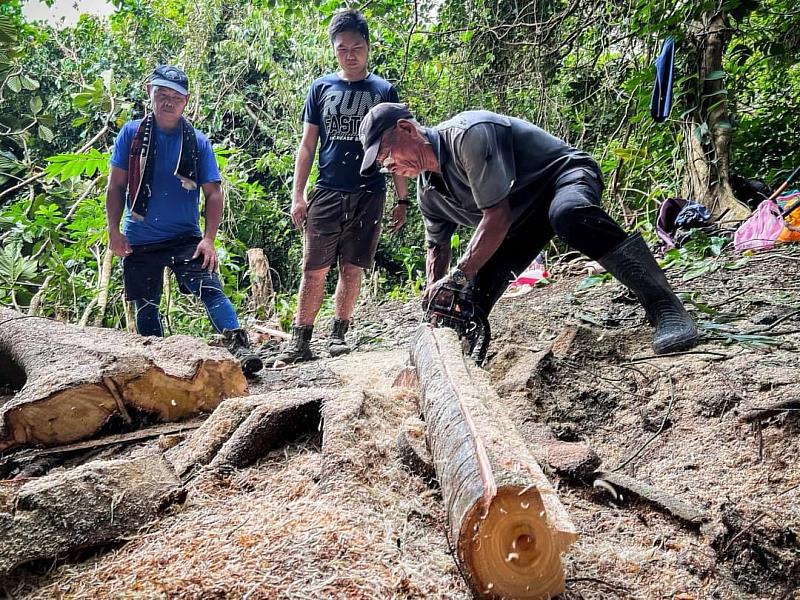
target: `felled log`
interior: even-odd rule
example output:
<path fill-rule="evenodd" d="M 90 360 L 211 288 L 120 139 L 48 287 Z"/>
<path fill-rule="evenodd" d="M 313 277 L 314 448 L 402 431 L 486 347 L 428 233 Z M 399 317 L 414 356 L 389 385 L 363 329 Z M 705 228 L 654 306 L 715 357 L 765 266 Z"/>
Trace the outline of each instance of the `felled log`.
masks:
<path fill-rule="evenodd" d="M 80 441 L 96 434 L 114 414 L 128 421 L 134 409 L 151 414 L 161 421 L 177 421 L 201 412 L 211 412 L 223 398 L 245 395 L 248 387 L 238 362 L 224 349 L 210 347 L 201 340 L 186 336 L 172 336 L 165 339 L 147 338 L 114 330 L 89 327 L 84 328 L 47 319 L 25 317 L 12 310 L 0 308 L 0 384 L 6 383 L 19 392 L 0 408 L 0 451 L 23 445 L 52 446 Z"/>
<path fill-rule="evenodd" d="M 102 461 L 90 463 L 65 473 L 43 477 L 23 484 L 3 482 L 0 486 L 0 576 L 28 561 L 61 555 L 82 548 L 104 544 L 130 534 L 157 518 L 167 506 L 182 497 L 181 484 L 167 463 L 157 454 L 130 460 Z"/>
<path fill-rule="evenodd" d="M 210 463 L 227 440 L 231 437 L 242 422 L 247 418 L 257 405 L 248 398 L 233 398 L 222 401 L 201 427 L 182 443 L 166 452 L 165 456 L 172 466 L 179 477 L 184 478 L 195 468 Z"/>
<path fill-rule="evenodd" d="M 412 341 L 411 357 L 419 377 L 428 438 L 448 517 L 449 536 L 461 569 L 476 596 L 483 598 L 550 598 L 564 591 L 564 573 L 560 557 L 577 538 L 576 529 L 540 467 L 503 411 L 488 410 L 485 399 L 490 398 L 494 407 L 499 405 L 484 373 L 463 356 L 455 331 L 422 325 Z"/>

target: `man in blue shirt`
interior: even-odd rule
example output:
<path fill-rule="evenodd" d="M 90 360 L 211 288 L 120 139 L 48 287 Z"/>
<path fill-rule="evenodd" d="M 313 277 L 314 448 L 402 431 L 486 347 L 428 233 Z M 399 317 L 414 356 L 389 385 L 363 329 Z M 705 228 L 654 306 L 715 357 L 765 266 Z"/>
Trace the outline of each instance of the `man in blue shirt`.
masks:
<path fill-rule="evenodd" d="M 291 213 L 294 224 L 304 232 L 303 273 L 291 341 L 273 364 L 279 367 L 313 358 L 309 345 L 315 319 L 323 301 L 326 276 L 332 265 L 338 262 L 339 278 L 335 295 L 335 316 L 328 346 L 331 356 L 337 356 L 351 351 L 345 339 L 358 295 L 363 269 L 372 264 L 377 246 L 384 209 L 386 184 L 384 174 L 377 173 L 364 177 L 359 173 L 363 151 L 358 136 L 361 119 L 374 106 L 383 102 L 398 102 L 397 92 L 391 84 L 367 70 L 369 47 L 369 30 L 363 15 L 354 9 L 335 14 L 329 26 L 329 35 L 340 70 L 315 80 L 309 90 L 303 112 L 304 129 L 295 164 Z M 405 224 L 407 205 L 407 182 L 397 175 L 394 179 L 397 201 L 390 218 L 390 231 L 397 231 Z M 319 175 L 307 200 L 304 193 L 319 140 Z"/>
<path fill-rule="evenodd" d="M 126 122 L 116 139 L 112 156 L 106 203 L 111 252 L 123 259 L 123 275 L 126 297 L 135 304 L 137 333 L 147 336 L 164 336 L 159 309 L 164 268 L 169 267 L 175 275 L 182 291 L 192 293 L 203 302 L 214 327 L 224 335 L 228 348 L 240 361 L 245 374 L 250 375 L 262 368 L 261 360 L 250 351 L 246 333 L 240 326 L 232 304 L 225 295 L 217 272 L 218 260 L 214 242 L 222 216 L 223 200 L 220 175 L 210 141 L 182 117 L 189 98 L 189 82 L 184 72 L 174 66 L 162 65 L 155 69 L 146 87 L 153 111 L 143 119 Z M 201 187 L 205 198 L 205 231 L 201 232 L 199 225 L 199 191 Z"/>

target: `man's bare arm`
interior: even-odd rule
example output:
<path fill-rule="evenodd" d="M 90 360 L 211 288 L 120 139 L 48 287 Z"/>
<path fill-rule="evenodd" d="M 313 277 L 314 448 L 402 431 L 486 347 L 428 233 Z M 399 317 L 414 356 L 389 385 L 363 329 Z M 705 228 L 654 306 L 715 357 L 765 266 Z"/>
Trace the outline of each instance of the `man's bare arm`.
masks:
<path fill-rule="evenodd" d="M 457 268 L 464 272 L 468 279 L 473 279 L 480 268 L 484 266 L 500 246 L 507 235 L 512 223 L 512 218 L 508 200 L 505 199 L 496 205 L 483 211 L 481 220 L 464 254 L 458 262 Z"/>
<path fill-rule="evenodd" d="M 127 239 L 120 231 L 120 225 L 124 209 L 128 172 L 117 167 L 111 166 L 106 193 L 106 212 L 109 236 L 109 242 L 112 253 L 117 256 L 124 257 L 130 254 L 132 250 Z"/>
<path fill-rule="evenodd" d="M 426 276 L 427 286 L 444 277 L 447 272 L 451 258 L 451 251 L 449 245 L 430 244 L 427 251 L 426 264 Z"/>
<path fill-rule="evenodd" d="M 224 199 L 222 190 L 222 186 L 220 182 L 210 182 L 202 185 L 202 188 L 205 199 L 205 221 L 204 236 L 212 241 L 215 240 L 222 218 L 224 206 Z"/>
<path fill-rule="evenodd" d="M 201 185 L 205 199 L 205 225 L 203 238 L 196 248 L 192 258 L 203 255 L 202 268 L 206 269 L 213 273 L 219 265 L 214 243 L 222 218 L 224 206 L 224 199 L 221 182 L 210 182 Z"/>
<path fill-rule="evenodd" d="M 294 170 L 291 215 L 293 222 L 298 229 L 302 229 L 307 211 L 307 203 L 305 199 L 305 190 L 313 163 L 319 137 L 319 126 L 309 123 L 304 123 L 303 135 L 297 151 Z"/>

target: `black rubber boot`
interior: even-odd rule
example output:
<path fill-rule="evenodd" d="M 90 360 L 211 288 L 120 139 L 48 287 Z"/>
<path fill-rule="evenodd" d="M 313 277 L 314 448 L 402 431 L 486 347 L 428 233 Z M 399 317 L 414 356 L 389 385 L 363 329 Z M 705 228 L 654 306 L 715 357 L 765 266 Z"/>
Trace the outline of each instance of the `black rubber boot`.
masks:
<path fill-rule="evenodd" d="M 313 331 L 313 325 L 307 326 L 301 326 L 293 325 L 292 330 L 292 338 L 286 345 L 282 353 L 277 356 L 273 366 L 279 368 L 296 363 L 315 359 L 310 348 L 310 342 Z"/>
<path fill-rule="evenodd" d="M 263 362 L 250 348 L 249 342 L 246 331 L 242 329 L 224 329 L 223 335 L 227 349 L 239 360 L 243 373 L 248 377 L 253 375 L 263 368 Z"/>
<path fill-rule="evenodd" d="M 655 354 L 663 354 L 685 350 L 694 346 L 698 340 L 698 332 L 693 320 L 671 288 L 664 274 L 641 236 L 637 234 L 630 237 L 597 261 L 618 280 L 633 291 L 647 312 L 649 320 L 656 327 L 652 346 Z"/>
<path fill-rule="evenodd" d="M 336 318 L 332 323 L 332 328 L 328 344 L 329 353 L 333 357 L 335 357 L 350 353 L 351 349 L 347 343 L 345 337 L 350 325 L 350 321 Z"/>

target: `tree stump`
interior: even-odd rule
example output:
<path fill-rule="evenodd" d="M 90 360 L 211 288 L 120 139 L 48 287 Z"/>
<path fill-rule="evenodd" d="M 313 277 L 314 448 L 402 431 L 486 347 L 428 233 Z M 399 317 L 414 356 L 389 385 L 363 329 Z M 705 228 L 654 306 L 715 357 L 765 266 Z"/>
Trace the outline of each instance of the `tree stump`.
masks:
<path fill-rule="evenodd" d="M 24 562 L 56 556 L 81 548 L 103 544 L 133 533 L 158 517 L 165 507 L 182 497 L 182 486 L 169 466 L 159 454 L 130 460 L 102 461 L 90 463 L 65 473 L 51 475 L 19 485 L 15 482 L 0 482 L 0 577 Z"/>
<path fill-rule="evenodd" d="M 485 400 L 490 398 L 492 407 L 500 406 L 485 374 L 462 355 L 460 343 L 454 331 L 422 325 L 418 330 L 412 344 L 411 356 L 419 377 L 428 438 L 449 521 L 448 532 L 460 567 L 476 596 L 483 598 L 550 598 L 564 591 L 564 574 L 559 556 L 577 539 L 576 530 L 555 492 L 509 419 L 501 411 L 488 409 Z"/>
<path fill-rule="evenodd" d="M 0 385 L 7 384 L 18 392 L 0 408 L 0 451 L 27 445 L 53 446 L 83 440 L 97 433 L 114 414 L 130 422 L 129 409 L 135 409 L 153 415 L 160 421 L 177 421 L 198 413 L 212 411 L 223 398 L 246 395 L 247 385 L 238 362 L 224 349 L 210 347 L 201 340 L 186 336 L 172 336 L 166 339 L 142 337 L 114 330 L 90 327 L 84 328 L 47 319 L 25 317 L 12 310 L 0 308 Z"/>
<path fill-rule="evenodd" d="M 270 316 L 274 311 L 274 292 L 272 279 L 269 264 L 263 249 L 259 248 L 252 248 L 247 251 L 247 256 L 249 265 L 250 291 L 249 303 L 257 318 L 264 319 Z"/>

